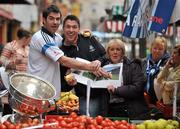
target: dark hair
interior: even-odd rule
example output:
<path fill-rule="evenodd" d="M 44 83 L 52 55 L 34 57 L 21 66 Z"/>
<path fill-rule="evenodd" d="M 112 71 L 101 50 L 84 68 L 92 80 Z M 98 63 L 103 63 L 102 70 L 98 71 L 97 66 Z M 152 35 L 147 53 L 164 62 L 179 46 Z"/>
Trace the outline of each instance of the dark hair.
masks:
<path fill-rule="evenodd" d="M 58 13 L 60 13 L 61 18 L 62 16 L 61 12 L 57 6 L 52 4 L 52 5 L 49 6 L 44 10 L 42 15 L 44 19 L 45 18 L 46 19 L 51 12 Z"/>
<path fill-rule="evenodd" d="M 64 18 L 63 23 L 63 29 L 64 27 L 64 26 L 67 20 L 72 20 L 77 22 L 78 24 L 79 29 L 80 27 L 80 21 L 78 17 L 74 15 L 68 15 Z"/>
<path fill-rule="evenodd" d="M 30 37 L 31 35 L 32 34 L 28 31 L 21 28 L 17 31 L 17 37 L 20 39 L 24 37 Z"/>

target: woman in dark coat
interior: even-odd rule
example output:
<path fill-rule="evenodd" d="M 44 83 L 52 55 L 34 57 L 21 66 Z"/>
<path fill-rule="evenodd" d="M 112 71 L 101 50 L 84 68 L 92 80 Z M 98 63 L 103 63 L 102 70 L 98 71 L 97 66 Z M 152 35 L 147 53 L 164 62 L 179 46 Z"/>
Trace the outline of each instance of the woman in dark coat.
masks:
<path fill-rule="evenodd" d="M 141 65 L 140 61 L 136 60 L 130 61 L 125 55 L 125 47 L 123 42 L 119 39 L 113 39 L 108 43 L 107 48 L 107 52 L 106 50 L 109 59 L 109 63 L 114 64 L 121 63 L 121 67 L 119 69 L 115 69 L 114 72 L 118 72 L 120 77 L 121 75 L 123 79 L 120 79 L 121 83 L 121 85 L 117 87 L 109 84 L 107 88 L 110 94 L 109 115 L 110 116 L 124 117 L 128 117 L 132 119 L 145 119 L 145 117 L 148 111 L 147 105 L 145 101 L 143 93 L 144 91 L 144 87 L 146 80 L 142 71 Z M 122 71 L 123 72 L 119 72 L 120 71 Z M 122 66 L 122 70 L 121 69 Z"/>
<path fill-rule="evenodd" d="M 154 81 L 160 71 L 160 68 L 164 66 L 169 58 L 171 54 L 167 53 L 167 42 L 165 38 L 163 37 L 156 37 L 152 43 L 151 46 L 150 50 L 150 54 L 147 57 L 147 58 L 142 61 L 142 65 L 144 74 L 146 76 L 147 80 L 147 82 L 145 88 L 146 96 L 149 108 L 153 108 L 156 104 L 157 100 L 158 101 L 157 97 L 155 93 L 154 86 Z"/>

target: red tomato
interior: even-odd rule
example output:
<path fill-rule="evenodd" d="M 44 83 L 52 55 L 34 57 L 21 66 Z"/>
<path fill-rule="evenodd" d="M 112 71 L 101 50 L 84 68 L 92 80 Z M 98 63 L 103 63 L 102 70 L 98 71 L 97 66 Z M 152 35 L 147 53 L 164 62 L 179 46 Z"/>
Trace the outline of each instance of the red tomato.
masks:
<path fill-rule="evenodd" d="M 7 128 L 4 124 L 0 124 L 0 129 L 7 129 Z"/>
<path fill-rule="evenodd" d="M 125 125 L 127 125 L 128 122 L 125 120 L 121 120 L 121 123 Z"/>
<path fill-rule="evenodd" d="M 77 128 L 80 129 L 86 129 L 84 125 L 81 125 Z"/>
<path fill-rule="evenodd" d="M 115 120 L 114 122 L 115 126 L 119 125 L 121 122 L 119 120 Z"/>
<path fill-rule="evenodd" d="M 66 125 L 67 123 L 63 120 L 59 122 L 59 126 L 62 127 L 66 127 Z"/>
<path fill-rule="evenodd" d="M 14 126 L 16 126 L 16 129 L 18 129 L 22 127 L 22 123 L 18 123 Z"/>
<path fill-rule="evenodd" d="M 78 122 L 73 122 L 71 123 L 73 127 L 79 127 L 80 125 L 80 123 Z"/>
<path fill-rule="evenodd" d="M 108 126 L 107 125 L 107 122 L 106 121 L 102 121 L 101 125 L 104 127 Z"/>
<path fill-rule="evenodd" d="M 95 125 L 91 125 L 93 124 L 89 125 L 88 124 L 87 129 L 96 129 Z"/>
<path fill-rule="evenodd" d="M 21 126 L 19 125 L 14 126 L 17 127 L 14 129 L 21 129 Z"/>
<path fill-rule="evenodd" d="M 77 114 L 75 112 L 71 112 L 70 115 L 70 117 L 75 118 L 77 117 Z"/>
<path fill-rule="evenodd" d="M 118 124 L 118 129 L 129 129 L 129 127 L 125 125 L 121 124 L 119 126 Z"/>
<path fill-rule="evenodd" d="M 73 118 L 69 117 L 71 118 L 67 118 L 64 120 L 68 123 L 71 123 L 73 120 Z"/>
<path fill-rule="evenodd" d="M 14 124 L 10 124 L 8 127 L 8 129 L 16 129 L 16 126 Z"/>
<path fill-rule="evenodd" d="M 97 123 L 100 124 L 102 123 L 103 119 L 103 117 L 99 115 L 95 118 Z"/>
<path fill-rule="evenodd" d="M 129 129 L 137 129 L 136 125 L 132 124 L 130 124 Z"/>
<path fill-rule="evenodd" d="M 59 123 L 64 119 L 63 116 L 59 116 L 57 119 L 57 120 Z"/>
<path fill-rule="evenodd" d="M 86 121 L 86 116 L 78 116 L 74 121 L 82 123 L 85 123 Z"/>

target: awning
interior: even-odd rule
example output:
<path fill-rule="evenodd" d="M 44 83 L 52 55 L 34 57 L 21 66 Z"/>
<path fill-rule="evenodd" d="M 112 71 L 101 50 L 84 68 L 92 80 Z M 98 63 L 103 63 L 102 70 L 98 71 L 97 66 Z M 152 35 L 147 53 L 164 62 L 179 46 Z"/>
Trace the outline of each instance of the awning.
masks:
<path fill-rule="evenodd" d="M 32 4 L 27 0 L 0 0 L 0 4 Z"/>

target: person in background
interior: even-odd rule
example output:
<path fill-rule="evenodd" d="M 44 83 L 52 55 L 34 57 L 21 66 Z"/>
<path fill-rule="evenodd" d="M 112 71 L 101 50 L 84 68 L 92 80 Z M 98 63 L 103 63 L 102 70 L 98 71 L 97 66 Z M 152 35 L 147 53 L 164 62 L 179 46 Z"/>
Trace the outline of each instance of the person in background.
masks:
<path fill-rule="evenodd" d="M 179 44 L 175 46 L 172 52 L 171 58 L 170 58 L 160 72 L 157 77 L 157 83 L 158 83 L 160 87 L 161 97 L 163 101 L 164 104 L 172 105 L 173 101 L 173 96 L 174 86 L 176 82 L 178 87 L 177 94 L 177 104 L 180 105 L 180 46 Z"/>
<path fill-rule="evenodd" d="M 108 64 L 115 64 L 122 63 L 121 67 L 119 69 L 115 69 L 114 72 L 119 73 L 119 77 L 123 77 L 120 79 L 121 83 L 121 85 L 116 88 L 114 85 L 108 85 L 107 88 L 110 94 L 109 109 L 108 116 L 113 117 L 128 117 L 131 119 L 146 119 L 146 115 L 148 111 L 147 105 L 143 96 L 144 96 L 144 86 L 146 82 L 146 80 L 141 67 L 141 61 L 137 59 L 131 60 L 128 59 L 125 55 L 125 46 L 123 41 L 119 39 L 113 39 L 108 42 L 106 51 L 109 60 Z M 121 71 L 123 72 L 118 72 Z"/>
<path fill-rule="evenodd" d="M 28 47 L 31 37 L 31 33 L 28 31 L 21 28 L 21 29 L 18 30 L 17 34 L 18 40 L 14 40 L 6 44 L 3 49 L 0 58 L 0 63 L 4 68 L 5 66 L 6 71 L 11 72 L 26 72 L 27 70 L 27 66 L 29 50 L 29 45 Z M 0 78 L 1 86 L 1 90 L 5 88 L 3 84 L 1 79 Z"/>
<path fill-rule="evenodd" d="M 17 33 L 18 40 L 14 40 L 9 43 L 7 43 L 4 47 L 0 57 L 0 61 L 2 65 L 7 69 L 5 70 L 16 72 L 26 72 L 27 70 L 27 66 L 29 50 L 29 43 L 31 38 L 31 34 L 30 32 L 23 29 L 19 29 Z"/>
<path fill-rule="evenodd" d="M 101 65 L 99 61 L 94 61 L 90 63 L 86 63 L 80 62 L 72 58 L 65 56 L 63 51 L 59 48 L 61 46 L 62 38 L 57 32 L 56 34 L 56 32 L 59 27 L 61 21 L 62 15 L 60 11 L 56 5 L 50 5 L 43 11 L 42 16 L 43 25 L 41 29 L 33 35 L 30 44 L 30 50 L 28 64 L 28 73 L 38 76 L 48 81 L 53 85 L 55 86 L 56 91 L 56 95 L 54 99 L 56 99 L 56 100 L 60 98 L 61 86 L 60 77 L 60 73 L 59 64 L 70 67 L 71 68 L 79 69 L 91 71 L 100 71 L 100 73 L 105 74 L 107 73 L 100 68 L 100 64 Z"/>
<path fill-rule="evenodd" d="M 17 35 L 18 39 L 16 40 L 14 40 L 6 44 L 4 47 L 0 57 L 0 63 L 4 66 L 6 71 L 10 73 L 23 72 L 27 72 L 27 66 L 29 50 L 29 45 L 28 47 L 31 37 L 31 33 L 28 31 L 21 28 L 17 31 Z M 3 109 L 3 115 L 10 114 L 12 113 L 12 110 L 7 101 L 7 104 L 4 104 Z M 0 89 L 2 90 L 6 89 L 2 81 L 2 79 L 0 79 L 1 87 Z"/>
<path fill-rule="evenodd" d="M 98 42 L 94 36 L 93 35 L 92 37 L 90 32 L 86 32 L 82 34 L 80 32 L 80 22 L 78 18 L 74 15 L 69 15 L 67 16 L 66 16 L 63 22 L 63 44 L 61 48 L 66 56 L 75 58 L 77 57 L 91 61 L 97 60 L 102 63 L 100 64 L 102 65 L 104 64 L 106 60 L 105 56 L 106 52 L 103 46 Z M 90 103 L 90 116 L 94 116 L 101 115 L 106 116 L 107 114 L 107 108 L 106 110 L 108 100 L 107 97 L 107 93 L 108 94 L 106 89 L 95 89 L 91 88 Z M 72 89 L 72 88 L 75 88 L 75 92 L 78 97 L 79 97 L 80 109 L 80 114 L 86 114 L 86 87 L 88 87 L 78 83 L 78 84 L 73 86 L 73 87 L 69 83 L 65 81 L 64 77 L 68 71 L 69 67 L 65 67 L 61 65 L 61 80 L 63 85 L 62 86 L 64 91 L 68 91 Z M 95 75 L 100 76 L 101 76 L 98 72 L 94 72 Z"/>
<path fill-rule="evenodd" d="M 157 100 L 158 100 L 154 90 L 154 80 L 157 76 L 159 72 L 161 67 L 163 67 L 169 58 L 170 56 L 168 52 L 167 51 L 167 40 L 163 37 L 159 37 L 159 36 L 154 39 L 154 40 L 151 44 L 150 50 L 150 54 L 147 57 L 147 58 L 142 61 L 143 70 L 145 75 L 147 79 L 147 81 L 145 89 L 145 97 L 148 104 L 149 108 L 153 108 L 156 104 Z"/>

